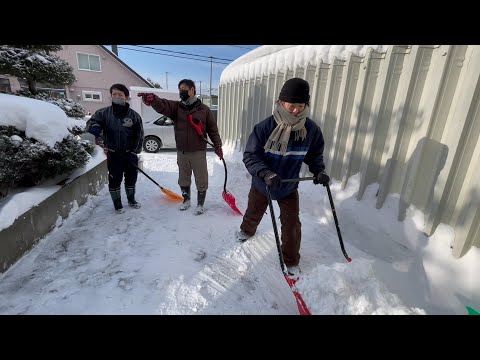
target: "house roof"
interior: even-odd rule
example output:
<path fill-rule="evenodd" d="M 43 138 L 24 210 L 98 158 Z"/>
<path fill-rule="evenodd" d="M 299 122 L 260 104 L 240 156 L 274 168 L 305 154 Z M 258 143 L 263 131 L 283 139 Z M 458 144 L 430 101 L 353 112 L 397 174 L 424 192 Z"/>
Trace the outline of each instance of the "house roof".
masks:
<path fill-rule="evenodd" d="M 141 80 L 150 88 L 154 88 L 154 86 L 149 82 L 141 76 L 135 71 L 125 63 L 114 53 L 104 46 L 102 45 L 97 45 L 100 47 L 112 57 L 125 67 L 136 76 Z"/>

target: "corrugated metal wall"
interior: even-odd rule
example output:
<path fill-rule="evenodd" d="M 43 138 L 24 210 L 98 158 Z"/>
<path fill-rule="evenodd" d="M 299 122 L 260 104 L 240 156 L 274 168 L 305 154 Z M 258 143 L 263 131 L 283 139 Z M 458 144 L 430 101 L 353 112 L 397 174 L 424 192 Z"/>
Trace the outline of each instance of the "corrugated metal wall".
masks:
<path fill-rule="evenodd" d="M 369 49 L 364 58 L 352 54 L 345 60 L 335 59 L 330 65 L 320 60 L 315 64 L 285 72 L 265 75 L 253 74 L 251 78 L 221 83 L 219 93 L 219 128 L 224 142 L 236 145 L 241 152 L 254 125 L 272 113 L 274 103 L 284 82 L 293 77 L 302 77 L 311 84 L 311 116 L 322 128 L 326 143 L 324 157 L 328 173 L 345 187 L 351 176 L 360 173 L 360 182 L 357 198 L 361 200 L 368 184 L 379 183 L 376 207 L 381 209 L 388 194 L 400 193 L 399 220 L 404 220 L 408 205 L 412 204 L 425 213 L 427 235 L 432 235 L 441 222 L 450 225 L 455 229 L 454 256 L 461 257 L 473 246 L 480 247 L 480 115 L 479 111 L 480 71 L 480 46 L 458 45 L 391 46 L 385 54 Z"/>

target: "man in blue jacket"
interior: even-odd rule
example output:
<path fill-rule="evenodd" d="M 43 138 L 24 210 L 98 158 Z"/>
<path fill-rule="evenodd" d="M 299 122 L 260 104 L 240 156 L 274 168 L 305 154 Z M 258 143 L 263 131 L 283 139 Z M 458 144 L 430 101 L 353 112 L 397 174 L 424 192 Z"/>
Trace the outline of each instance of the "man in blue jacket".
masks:
<path fill-rule="evenodd" d="M 324 140 L 320 127 L 312 120 L 307 117 L 310 97 L 308 81 L 298 78 L 294 78 L 285 82 L 282 88 L 273 114 L 255 126 L 247 142 L 243 157 L 243 161 L 247 169 L 252 176 L 252 184 L 248 197 L 248 206 L 237 236 L 239 241 L 245 241 L 254 235 L 261 220 L 268 206 L 266 194 L 268 185 L 270 189 L 272 200 L 277 200 L 280 210 L 282 251 L 285 264 L 292 275 L 297 275 L 300 256 L 299 252 L 301 241 L 301 223 L 299 217 L 299 205 L 298 182 L 281 182 L 282 179 L 298 178 L 302 163 L 306 163 L 315 177 L 314 183 L 326 186 L 331 178 L 324 172 L 325 166 L 323 160 Z"/>
<path fill-rule="evenodd" d="M 141 116 L 129 107 L 129 90 L 124 84 L 113 84 L 110 89 L 110 93 L 112 97 L 112 105 L 98 110 L 95 113 L 88 121 L 86 127 L 87 131 L 97 137 L 103 137 L 104 148 L 107 150 L 107 161 L 109 185 L 109 190 L 116 212 L 121 213 L 125 212 L 121 199 L 121 183 L 125 175 L 125 189 L 129 206 L 139 209 L 141 205 L 135 200 L 135 189 L 138 173 L 136 166 L 138 166 L 138 158 L 137 154 L 141 153 L 143 142 L 143 124 Z"/>

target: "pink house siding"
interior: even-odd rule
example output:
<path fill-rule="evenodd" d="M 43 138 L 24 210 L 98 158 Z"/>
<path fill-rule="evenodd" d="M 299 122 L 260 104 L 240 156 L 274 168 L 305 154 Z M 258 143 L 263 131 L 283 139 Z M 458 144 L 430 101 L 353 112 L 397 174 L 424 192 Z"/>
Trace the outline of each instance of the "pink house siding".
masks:
<path fill-rule="evenodd" d="M 99 109 L 111 105 L 111 99 L 109 91 L 111 85 L 118 83 L 123 83 L 128 89 L 130 86 L 151 87 L 151 85 L 122 64 L 117 59 L 113 53 L 107 51 L 98 45 L 62 45 L 64 48 L 55 54 L 69 63 L 73 68 L 74 74 L 77 80 L 71 86 L 65 87 L 66 91 L 66 96 L 83 105 L 87 112 L 93 113 Z M 96 55 L 100 56 L 100 71 L 79 70 L 77 58 L 77 53 Z M 11 90 L 13 92 L 20 90 L 20 84 L 16 77 L 9 76 L 0 74 L 0 78 L 9 78 Z M 85 101 L 83 95 L 84 91 L 101 94 L 101 101 Z"/>
<path fill-rule="evenodd" d="M 74 74 L 77 81 L 67 88 L 67 97 L 82 104 L 86 110 L 92 113 L 103 107 L 111 105 L 111 99 L 109 91 L 111 85 L 115 83 L 122 83 L 128 88 L 131 86 L 149 86 L 146 82 L 133 73 L 111 55 L 101 47 L 97 45 L 63 45 L 63 49 L 55 54 L 67 61 L 74 69 Z M 77 58 L 77 53 L 96 55 L 100 55 L 100 72 L 94 71 L 79 70 Z M 101 101 L 85 101 L 81 93 L 85 91 L 101 93 Z"/>

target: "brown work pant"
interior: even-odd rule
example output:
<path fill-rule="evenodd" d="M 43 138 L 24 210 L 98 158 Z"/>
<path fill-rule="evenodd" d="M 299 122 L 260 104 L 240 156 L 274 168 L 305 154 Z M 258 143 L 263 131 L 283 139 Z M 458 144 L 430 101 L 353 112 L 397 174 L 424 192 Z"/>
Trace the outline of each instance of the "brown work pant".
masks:
<path fill-rule="evenodd" d="M 191 187 L 191 182 L 192 169 L 194 174 L 197 191 L 201 191 L 202 192 L 208 190 L 208 176 L 206 156 L 206 151 L 197 151 L 191 152 L 177 151 L 177 164 L 179 168 L 179 176 L 178 183 L 180 187 Z"/>
<path fill-rule="evenodd" d="M 277 201 L 280 208 L 281 235 L 282 249 L 285 265 L 290 266 L 298 265 L 300 258 L 299 252 L 301 241 L 301 223 L 299 217 L 299 198 L 298 191 L 296 190 L 286 197 Z M 252 185 L 248 197 L 248 207 L 245 213 L 240 229 L 246 234 L 252 236 L 256 233 L 257 228 L 268 206 L 267 197 L 257 190 Z"/>

